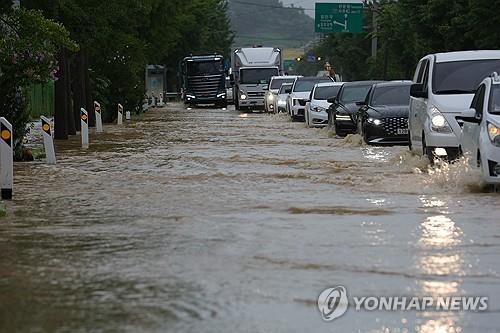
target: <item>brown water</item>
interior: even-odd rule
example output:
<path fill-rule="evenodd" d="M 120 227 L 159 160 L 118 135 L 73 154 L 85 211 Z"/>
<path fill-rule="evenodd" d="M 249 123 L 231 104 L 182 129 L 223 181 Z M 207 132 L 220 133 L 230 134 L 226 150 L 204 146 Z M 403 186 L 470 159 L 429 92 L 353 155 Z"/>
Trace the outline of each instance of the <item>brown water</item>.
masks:
<path fill-rule="evenodd" d="M 108 126 L 104 135 L 91 135 L 91 149 L 80 150 L 78 138 L 57 144 L 58 166 L 47 166 L 42 163 L 15 164 L 15 201 L 7 203 L 8 216 L 0 221 L 0 331 L 61 332 L 87 331 L 166 332 L 500 332 L 500 221 L 497 214 L 500 195 L 481 192 L 474 175 L 462 165 L 427 170 L 426 162 L 407 153 L 405 147 L 364 147 L 356 136 L 345 139 L 333 138 L 327 130 L 309 129 L 280 115 L 241 114 L 233 110 L 187 109 L 174 103 L 168 108 L 148 113 L 143 121 L 121 127 Z M 351 295 L 368 296 L 410 295 L 421 296 L 475 295 L 490 297 L 490 310 L 484 313 L 402 312 L 357 312 L 352 309 L 334 322 L 324 323 L 316 307 L 316 298 L 324 288 L 344 284 Z"/>

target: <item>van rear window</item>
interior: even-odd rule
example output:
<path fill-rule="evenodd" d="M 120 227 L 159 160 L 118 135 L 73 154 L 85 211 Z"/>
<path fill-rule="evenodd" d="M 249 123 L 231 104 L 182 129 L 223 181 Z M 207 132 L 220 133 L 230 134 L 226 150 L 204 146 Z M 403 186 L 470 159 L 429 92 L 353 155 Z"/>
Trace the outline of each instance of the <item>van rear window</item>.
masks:
<path fill-rule="evenodd" d="M 485 60 L 480 60 L 462 61 L 438 63 L 434 65 L 432 90 L 434 94 L 473 94 L 484 78 L 490 76 L 492 72 L 500 72 L 500 60 L 494 59 L 489 59 Z"/>

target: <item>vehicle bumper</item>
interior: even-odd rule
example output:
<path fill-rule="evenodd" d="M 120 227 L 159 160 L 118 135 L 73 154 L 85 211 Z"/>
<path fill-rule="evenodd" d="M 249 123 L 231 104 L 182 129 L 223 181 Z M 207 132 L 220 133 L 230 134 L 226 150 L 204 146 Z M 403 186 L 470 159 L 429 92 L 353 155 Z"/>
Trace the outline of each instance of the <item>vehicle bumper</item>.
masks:
<path fill-rule="evenodd" d="M 486 183 L 491 184 L 500 184 L 500 172 L 497 172 L 500 165 L 500 147 L 497 147 L 490 143 L 484 144 L 481 148 L 481 162 L 483 179 Z"/>
<path fill-rule="evenodd" d="M 309 114 L 310 124 L 314 126 L 320 127 L 327 126 L 328 124 L 328 116 L 327 112 L 320 112 L 312 111 L 308 110 Z"/>
<path fill-rule="evenodd" d="M 260 109 L 264 109 L 264 99 L 262 98 L 258 99 L 253 99 L 239 100 L 239 106 L 243 108 Z"/>
<path fill-rule="evenodd" d="M 297 105 L 295 105 L 291 107 L 291 115 L 295 117 L 304 117 L 305 115 L 305 106 Z"/>
<path fill-rule="evenodd" d="M 351 120 L 344 119 L 340 119 L 336 118 L 335 123 L 338 130 L 343 134 L 355 134 L 357 131 L 357 127 L 355 123 Z"/>
<path fill-rule="evenodd" d="M 363 125 L 364 140 L 369 144 L 386 145 L 408 145 L 409 141 L 409 138 L 407 134 L 400 134 L 392 135 L 387 132 L 382 125 L 378 125 L 367 123 Z"/>
<path fill-rule="evenodd" d="M 223 97 L 206 97 L 186 98 L 186 103 L 193 104 L 210 104 L 225 103 L 226 101 L 226 96 L 221 96 Z"/>

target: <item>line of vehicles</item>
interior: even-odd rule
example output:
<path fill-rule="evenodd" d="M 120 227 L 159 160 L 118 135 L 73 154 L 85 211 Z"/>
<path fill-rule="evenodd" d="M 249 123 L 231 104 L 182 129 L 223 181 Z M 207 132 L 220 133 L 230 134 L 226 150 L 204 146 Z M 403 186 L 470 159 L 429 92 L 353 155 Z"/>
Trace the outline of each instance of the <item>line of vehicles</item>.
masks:
<path fill-rule="evenodd" d="M 228 93 L 226 89 L 229 84 L 236 110 L 262 109 L 266 112 L 286 112 L 295 121 L 305 121 L 309 127 L 327 126 L 335 130 L 337 135 L 360 134 L 368 145 L 407 145 L 413 153 L 428 156 L 432 162 L 437 158 L 453 161 L 463 155 L 467 156 L 472 166 L 480 169 L 487 183 L 500 184 L 500 75 L 500 51 L 492 50 L 448 52 L 427 55 L 419 61 L 412 81 L 371 81 L 337 82 L 330 76 L 305 77 L 284 75 L 282 70 L 281 49 L 256 47 L 234 49 L 231 61 L 231 73 L 228 79 L 222 79 L 224 70 L 218 66 L 220 83 L 212 93 L 213 98 L 223 98 L 227 102 Z M 188 104 L 197 102 L 198 94 L 187 84 L 184 88 L 185 100 Z"/>

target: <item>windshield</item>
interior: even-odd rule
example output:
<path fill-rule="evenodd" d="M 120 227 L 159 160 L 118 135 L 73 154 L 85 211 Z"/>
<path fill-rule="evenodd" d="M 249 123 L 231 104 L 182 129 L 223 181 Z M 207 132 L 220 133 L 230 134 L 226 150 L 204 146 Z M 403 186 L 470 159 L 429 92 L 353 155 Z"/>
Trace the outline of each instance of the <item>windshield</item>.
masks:
<path fill-rule="evenodd" d="M 374 92 L 372 97 L 371 106 L 405 106 L 409 105 L 410 97 L 410 85 L 405 85 L 403 86 L 381 87 L 377 87 Z"/>
<path fill-rule="evenodd" d="M 285 94 L 287 89 L 289 90 L 290 89 L 292 85 L 290 84 L 285 84 L 281 85 L 279 92 L 279 94 Z"/>
<path fill-rule="evenodd" d="M 280 88 L 282 84 L 287 83 L 293 83 L 295 79 L 293 78 L 287 78 L 285 79 L 273 79 L 271 83 L 270 89 L 278 89 Z"/>
<path fill-rule="evenodd" d="M 339 91 L 341 86 L 337 85 L 338 86 L 318 87 L 315 90 L 314 99 L 319 100 L 326 100 L 333 97 L 337 96 L 338 92 Z"/>
<path fill-rule="evenodd" d="M 344 86 L 344 89 L 343 89 L 339 100 L 343 103 L 345 104 L 349 103 L 353 103 L 366 100 L 365 99 L 367 94 L 371 87 L 371 85 L 367 85 L 369 86 Z"/>
<path fill-rule="evenodd" d="M 293 90 L 295 92 L 311 92 L 315 84 L 327 81 L 327 82 L 331 82 L 333 80 L 327 79 L 323 79 L 319 78 L 316 80 L 302 80 L 298 79 L 295 84 L 295 86 Z"/>
<path fill-rule="evenodd" d="M 272 76 L 276 76 L 278 73 L 278 68 L 257 68 L 255 69 L 242 69 L 240 72 L 240 83 L 245 84 L 268 84 Z"/>
<path fill-rule="evenodd" d="M 196 62 L 188 61 L 187 64 L 187 74 L 190 76 L 216 75 L 222 73 L 224 70 L 223 61 L 208 61 Z"/>
<path fill-rule="evenodd" d="M 489 107 L 488 109 L 490 114 L 500 115 L 500 86 L 496 85 L 493 85 L 491 90 L 489 103 Z"/>
<path fill-rule="evenodd" d="M 477 88 L 484 78 L 488 76 L 493 72 L 500 72 L 500 60 L 491 59 L 487 60 L 462 61 L 441 63 L 436 63 L 434 69 L 432 90 L 434 94 L 453 94 L 474 93 Z"/>

